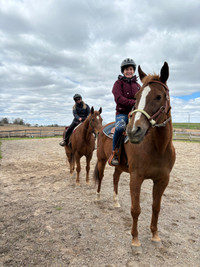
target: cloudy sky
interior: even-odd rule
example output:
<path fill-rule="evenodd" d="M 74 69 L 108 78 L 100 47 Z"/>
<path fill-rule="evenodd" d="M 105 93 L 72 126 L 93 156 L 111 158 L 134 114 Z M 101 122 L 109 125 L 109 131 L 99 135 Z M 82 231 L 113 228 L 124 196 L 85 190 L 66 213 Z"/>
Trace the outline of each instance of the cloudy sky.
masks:
<path fill-rule="evenodd" d="M 147 73 L 159 73 L 164 61 L 168 61 L 170 73 L 168 83 L 170 90 L 173 120 L 175 122 L 200 122 L 200 0 L 159 0 L 145 0 L 141 1 L 127 0 L 40 0 L 0 0 L 0 119 L 5 117 L 12 121 L 16 118 L 22 118 L 25 123 L 44 125 L 56 124 L 67 125 L 73 120 L 72 112 L 73 98 L 74 93 L 80 93 L 86 103 L 96 109 L 103 108 L 102 116 L 105 124 L 115 119 L 115 105 L 112 93 L 112 87 L 120 72 L 120 65 L 123 59 L 130 57 Z"/>

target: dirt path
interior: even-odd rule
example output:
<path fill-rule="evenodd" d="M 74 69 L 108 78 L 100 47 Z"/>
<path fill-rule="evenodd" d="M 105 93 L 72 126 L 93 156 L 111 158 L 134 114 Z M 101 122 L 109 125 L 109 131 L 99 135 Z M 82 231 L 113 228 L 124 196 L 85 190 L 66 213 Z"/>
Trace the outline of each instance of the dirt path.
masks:
<path fill-rule="evenodd" d="M 2 153 L 0 181 L 0 266 L 32 266 L 109 267 L 126 267 L 137 266 L 142 267 L 177 266 L 200 267 L 200 242 L 199 238 L 200 220 L 200 145 L 195 143 L 175 142 L 177 157 L 176 163 L 171 175 L 171 181 L 163 197 L 161 212 L 159 220 L 159 230 L 162 241 L 162 248 L 154 248 L 151 243 L 151 236 L 149 228 L 151 217 L 151 193 L 152 185 L 151 181 L 145 181 L 142 188 L 141 204 L 142 210 L 139 221 L 139 236 L 142 243 L 143 253 L 134 257 L 131 251 L 131 225 L 129 183 L 129 174 L 122 174 L 119 187 L 119 196 L 121 207 L 117 209 L 113 207 L 112 196 L 113 192 L 112 179 L 113 168 L 109 166 L 106 167 L 105 175 L 102 186 L 102 200 L 97 204 L 95 200 L 96 189 L 92 182 L 89 186 L 85 184 L 85 160 L 82 158 L 81 186 L 75 186 L 75 178 L 70 177 L 63 148 L 58 146 L 59 139 L 37 139 L 2 142 Z M 96 160 L 96 151 L 91 163 L 91 177 L 93 172 Z"/>

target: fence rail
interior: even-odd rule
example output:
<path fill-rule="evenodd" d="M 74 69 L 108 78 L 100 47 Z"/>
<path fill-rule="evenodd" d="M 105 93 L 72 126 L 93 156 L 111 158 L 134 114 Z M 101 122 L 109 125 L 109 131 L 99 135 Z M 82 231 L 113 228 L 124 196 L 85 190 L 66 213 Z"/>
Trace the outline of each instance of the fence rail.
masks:
<path fill-rule="evenodd" d="M 48 137 L 61 136 L 63 134 L 63 130 L 56 130 L 48 129 L 50 130 L 38 129 L 27 129 L 23 130 L 14 130 L 4 131 L 0 131 L 0 138 L 5 138 L 18 137 L 22 138 L 23 137 L 32 137 L 30 138 L 37 137 Z"/>
<path fill-rule="evenodd" d="M 63 132 L 63 130 L 53 129 L 55 130 L 49 129 L 26 129 L 22 130 L 14 130 L 4 131 L 0 131 L 0 138 L 11 138 L 18 137 L 20 138 L 27 137 L 31 138 L 36 137 L 49 137 L 62 136 Z M 191 131 L 192 132 L 182 131 L 176 131 L 176 129 L 174 129 L 173 134 L 173 140 L 174 140 L 195 141 L 200 142 L 200 131 L 195 132 Z"/>
<path fill-rule="evenodd" d="M 195 132 L 191 131 L 191 132 L 182 131 L 178 131 L 174 130 L 173 133 L 173 140 L 178 140 L 191 141 L 195 141 L 200 142 L 200 131 Z"/>

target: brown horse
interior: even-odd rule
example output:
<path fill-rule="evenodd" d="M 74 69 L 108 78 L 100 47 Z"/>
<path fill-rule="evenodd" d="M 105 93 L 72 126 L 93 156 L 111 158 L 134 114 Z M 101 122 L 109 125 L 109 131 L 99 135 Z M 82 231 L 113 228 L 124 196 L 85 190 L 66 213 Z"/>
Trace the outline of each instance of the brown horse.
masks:
<path fill-rule="evenodd" d="M 90 163 L 95 147 L 95 135 L 99 132 L 102 127 L 102 119 L 100 115 L 102 111 L 102 108 L 98 109 L 100 110 L 95 112 L 93 107 L 91 108 L 91 112 L 90 114 L 85 121 L 77 126 L 70 137 L 70 145 L 65 145 L 65 150 L 69 164 L 70 164 L 70 173 L 71 175 L 74 171 L 75 165 L 75 160 L 76 162 L 76 170 L 77 172 L 76 183 L 78 186 L 80 182 L 79 180 L 79 176 L 81 169 L 80 160 L 82 156 L 86 156 L 86 183 L 89 183 L 89 179 Z"/>
<path fill-rule="evenodd" d="M 136 100 L 135 109 L 129 115 L 129 122 L 126 130 L 129 140 L 124 146 L 124 152 L 120 159 L 120 165 L 116 167 L 113 176 L 115 206 L 120 206 L 118 202 L 118 184 L 120 176 L 123 171 L 130 173 L 131 214 L 133 219 L 132 232 L 132 248 L 137 252 L 141 252 L 141 245 L 138 236 L 138 228 L 137 230 L 138 218 L 141 212 L 140 203 L 140 193 L 142 184 L 145 179 L 153 179 L 153 195 L 152 216 L 150 229 L 152 233 L 152 240 L 158 243 L 160 240 L 158 233 L 157 223 L 161 204 L 161 198 L 165 189 L 168 185 L 170 173 L 175 161 L 175 150 L 172 141 L 172 126 L 170 108 L 169 90 L 166 84 L 169 74 L 168 64 L 165 62 L 161 70 L 160 75 L 146 75 L 139 66 L 138 68 L 139 76 L 143 85 L 136 95 Z M 100 194 L 101 184 L 104 173 L 104 168 L 112 150 L 112 140 L 101 131 L 98 138 L 97 155 L 97 162 L 93 177 L 98 181 L 97 196 L 98 201 L 100 198 Z"/>

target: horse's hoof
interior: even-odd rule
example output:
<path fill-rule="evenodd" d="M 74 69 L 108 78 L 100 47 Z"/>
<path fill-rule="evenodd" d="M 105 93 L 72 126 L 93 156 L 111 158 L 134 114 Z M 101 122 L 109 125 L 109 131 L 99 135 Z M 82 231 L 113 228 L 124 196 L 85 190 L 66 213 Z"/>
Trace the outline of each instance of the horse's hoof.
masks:
<path fill-rule="evenodd" d="M 100 201 L 100 193 L 96 193 L 96 201 Z"/>
<path fill-rule="evenodd" d="M 155 242 L 160 242 L 161 240 L 158 234 L 159 233 L 154 233 L 152 237 L 152 241 Z"/>
<path fill-rule="evenodd" d="M 120 208 L 122 206 L 118 203 L 120 202 L 115 202 L 114 205 L 115 208 Z"/>
<path fill-rule="evenodd" d="M 86 181 L 86 185 L 89 185 L 91 183 L 88 181 Z"/>
<path fill-rule="evenodd" d="M 80 183 L 78 182 L 76 182 L 76 186 L 80 186 Z"/>
<path fill-rule="evenodd" d="M 131 247 L 132 251 L 132 254 L 135 255 L 142 254 L 142 247 L 140 246 L 136 246 L 132 245 Z"/>
<path fill-rule="evenodd" d="M 113 195 L 114 207 L 118 208 L 121 207 L 119 203 L 118 195 L 114 192 Z"/>

